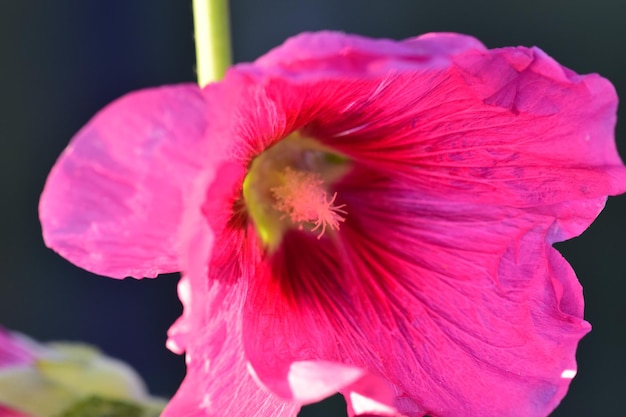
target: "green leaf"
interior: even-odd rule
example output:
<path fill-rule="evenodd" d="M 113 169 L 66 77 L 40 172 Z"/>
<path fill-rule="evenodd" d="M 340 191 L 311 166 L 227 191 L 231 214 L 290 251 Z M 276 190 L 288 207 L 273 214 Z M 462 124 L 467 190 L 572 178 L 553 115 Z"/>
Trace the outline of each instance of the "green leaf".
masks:
<path fill-rule="evenodd" d="M 78 402 L 67 410 L 55 417 L 149 417 L 141 406 L 133 403 L 124 401 L 107 399 L 95 396 L 91 396 Z"/>

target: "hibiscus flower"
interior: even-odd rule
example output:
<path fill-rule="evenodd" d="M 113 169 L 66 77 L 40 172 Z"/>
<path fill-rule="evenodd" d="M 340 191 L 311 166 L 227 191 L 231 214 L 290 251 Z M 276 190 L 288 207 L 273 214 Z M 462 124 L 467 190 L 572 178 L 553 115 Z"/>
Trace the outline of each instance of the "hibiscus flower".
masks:
<path fill-rule="evenodd" d="M 149 277 L 182 270 L 179 292 L 185 311 L 170 332 L 169 348 L 186 354 L 189 372 L 164 416 L 293 416 L 301 405 L 340 391 L 346 396 L 349 415 L 367 414 L 448 417 L 487 416 L 545 416 L 559 404 L 576 372 L 575 351 L 578 340 L 591 329 L 583 319 L 583 294 L 573 271 L 551 244 L 579 235 L 602 210 L 607 196 L 626 191 L 626 171 L 617 153 L 613 137 L 617 98 L 611 83 L 597 75 L 577 75 L 536 48 L 486 49 L 477 39 L 457 34 L 430 34 L 402 41 L 376 40 L 339 33 L 323 32 L 298 35 L 253 63 L 233 66 L 223 80 L 201 89 L 188 83 L 133 92 L 103 109 L 75 137 L 53 168 L 42 196 L 40 210 L 46 244 L 71 261 L 92 272 L 113 277 Z"/>

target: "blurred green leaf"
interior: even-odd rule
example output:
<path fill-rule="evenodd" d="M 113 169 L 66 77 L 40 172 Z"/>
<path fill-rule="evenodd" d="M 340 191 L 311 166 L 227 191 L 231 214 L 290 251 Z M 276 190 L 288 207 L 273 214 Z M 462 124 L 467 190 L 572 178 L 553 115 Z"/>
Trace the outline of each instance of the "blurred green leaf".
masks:
<path fill-rule="evenodd" d="M 96 396 L 92 396 L 80 401 L 64 412 L 55 417 L 148 417 L 145 413 L 141 406 L 133 403 L 117 400 L 106 399 Z"/>

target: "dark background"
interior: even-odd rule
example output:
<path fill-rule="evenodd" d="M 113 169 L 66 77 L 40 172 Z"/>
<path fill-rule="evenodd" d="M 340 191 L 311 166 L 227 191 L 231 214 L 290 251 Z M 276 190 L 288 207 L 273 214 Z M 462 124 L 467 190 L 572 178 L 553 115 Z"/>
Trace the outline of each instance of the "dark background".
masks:
<path fill-rule="evenodd" d="M 172 396 L 184 375 L 184 361 L 164 348 L 166 330 L 182 310 L 175 293 L 176 275 L 152 280 L 115 280 L 89 275 L 43 247 L 37 215 L 38 198 L 47 173 L 71 136 L 100 108 L 121 94 L 144 87 L 195 80 L 191 0 L 101 0 L 79 1 L 57 0 L 6 0 L 0 6 L 0 144 L 1 193 L 0 238 L 0 324 L 44 340 L 64 339 L 87 341 L 132 364 L 148 382 L 153 394 Z M 613 81 L 619 93 L 626 94 L 626 2 L 615 0 L 435 1 L 401 0 L 234 0 L 232 18 L 235 61 L 250 61 L 288 37 L 303 30 L 335 29 L 377 37 L 404 38 L 431 31 L 457 31 L 475 35 L 488 46 L 538 45 L 561 63 L 581 73 L 598 72 Z M 626 368 L 625 297 L 626 287 L 626 197 L 611 198 L 597 222 L 581 237 L 558 246 L 574 267 L 584 286 L 587 304 L 586 316 L 595 328 L 579 345 L 579 376 L 573 381 L 570 392 L 553 416 L 623 416 Z M 625 126 L 620 123 L 617 138 L 621 154 L 626 154 Z M 316 415 L 331 415 L 328 410 L 317 410 Z"/>

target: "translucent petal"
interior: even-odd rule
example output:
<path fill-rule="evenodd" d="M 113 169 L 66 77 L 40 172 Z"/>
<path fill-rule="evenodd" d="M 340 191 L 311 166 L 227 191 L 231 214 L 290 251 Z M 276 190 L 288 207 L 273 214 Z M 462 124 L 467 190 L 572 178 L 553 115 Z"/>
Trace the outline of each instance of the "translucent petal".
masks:
<path fill-rule="evenodd" d="M 185 189 L 202 168 L 202 157 L 208 153 L 203 149 L 208 114 L 199 89 L 192 85 L 179 85 L 139 91 L 123 97 L 102 110 L 74 137 L 51 171 L 40 201 L 40 217 L 45 241 L 47 245 L 75 264 L 94 273 L 120 278 L 128 276 L 141 277 L 153 277 L 160 273 L 180 271 L 178 259 L 180 244 L 178 230 L 182 217 Z"/>

